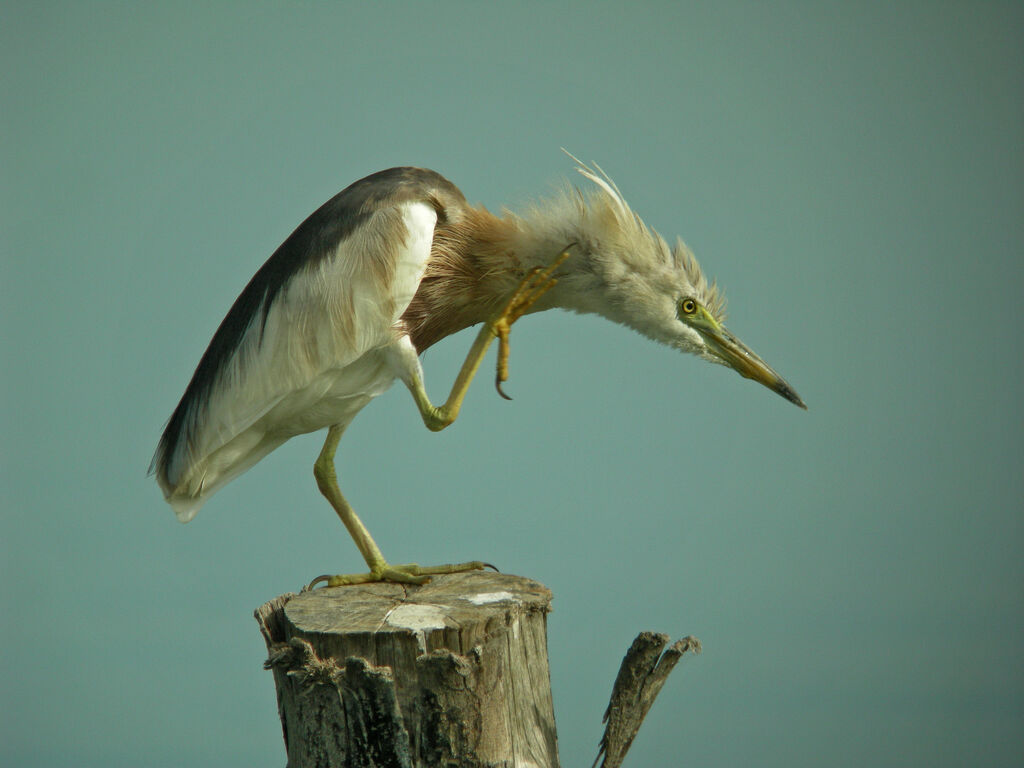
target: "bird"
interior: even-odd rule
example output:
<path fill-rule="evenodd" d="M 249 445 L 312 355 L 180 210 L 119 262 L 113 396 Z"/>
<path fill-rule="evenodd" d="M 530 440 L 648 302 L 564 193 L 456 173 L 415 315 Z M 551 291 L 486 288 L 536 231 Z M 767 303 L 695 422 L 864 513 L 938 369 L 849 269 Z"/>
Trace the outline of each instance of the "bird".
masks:
<path fill-rule="evenodd" d="M 524 315 L 552 309 L 599 315 L 674 349 L 732 369 L 806 410 L 806 405 L 788 383 L 725 327 L 725 296 L 680 238 L 672 247 L 630 208 L 616 184 L 596 163 L 587 164 L 567 153 L 586 182 L 583 189 L 571 184 L 515 213 L 504 208 L 499 215 L 470 202 L 452 182 L 432 169 L 400 166 L 365 176 L 328 200 L 291 233 L 250 280 L 219 325 L 162 433 L 149 469 L 180 522 L 188 522 L 214 493 L 294 436 L 326 429 L 326 440 L 313 466 L 317 485 L 352 537 L 367 566 L 367 572 L 318 576 L 306 589 L 385 581 L 420 585 L 435 575 L 484 568 L 482 561 L 430 566 L 389 563 L 339 487 L 334 456 L 344 431 L 361 409 L 400 379 L 410 393 L 427 428 L 437 432 L 455 422 L 468 389 L 492 341 L 498 341 L 495 383 L 500 395 L 508 378 L 511 326 Z M 443 405 L 436 405 L 428 398 L 420 355 L 450 334 L 480 324 L 478 333 Z"/>

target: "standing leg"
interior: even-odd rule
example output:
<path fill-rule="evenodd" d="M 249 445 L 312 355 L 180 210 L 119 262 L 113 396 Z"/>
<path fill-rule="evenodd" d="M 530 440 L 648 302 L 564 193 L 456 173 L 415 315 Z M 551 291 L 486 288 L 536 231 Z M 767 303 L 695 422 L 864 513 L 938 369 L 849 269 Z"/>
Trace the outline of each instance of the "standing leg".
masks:
<path fill-rule="evenodd" d="M 510 326 L 525 313 L 536 300 L 554 285 L 553 271 L 570 255 L 563 252 L 547 269 L 534 269 L 525 277 L 498 314 L 483 326 L 469 352 L 444 404 L 438 407 L 431 403 L 425 390 L 418 358 L 408 339 L 404 345 L 395 345 L 396 367 L 413 396 L 426 426 L 433 431 L 439 431 L 450 425 L 457 417 L 469 386 L 489 346 L 496 337 L 499 341 L 497 384 L 499 392 L 504 396 L 499 385 L 507 379 L 508 342 Z M 352 537 L 370 569 L 369 573 L 342 575 L 324 575 L 312 580 L 307 590 L 324 581 L 329 587 L 381 581 L 417 584 L 425 583 L 433 575 L 483 569 L 485 564 L 478 561 L 427 567 L 421 567 L 415 564 L 389 565 L 368 531 L 339 490 L 333 458 L 345 427 L 330 427 L 326 441 L 314 466 L 314 474 L 322 494 L 327 498 Z"/>
<path fill-rule="evenodd" d="M 430 574 L 457 572 L 483 569 L 484 563 L 477 562 L 422 568 L 414 564 L 392 566 L 388 564 L 369 532 L 341 492 L 337 480 L 334 456 L 345 427 L 335 426 L 329 429 L 326 441 L 314 465 L 314 473 L 319 489 L 334 509 L 352 537 L 370 570 L 367 574 L 325 575 L 316 578 L 308 585 L 307 590 L 324 581 L 328 587 L 383 581 L 417 584 L 428 582 Z"/>

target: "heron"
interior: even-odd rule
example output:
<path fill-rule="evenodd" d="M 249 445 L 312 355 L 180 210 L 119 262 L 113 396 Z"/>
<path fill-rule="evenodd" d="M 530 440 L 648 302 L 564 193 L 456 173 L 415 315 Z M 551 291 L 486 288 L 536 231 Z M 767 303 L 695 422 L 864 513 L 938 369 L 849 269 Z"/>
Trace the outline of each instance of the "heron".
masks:
<path fill-rule="evenodd" d="M 383 581 L 421 585 L 433 575 L 483 568 L 481 561 L 433 566 L 389 563 L 339 487 L 334 458 L 342 434 L 360 410 L 400 379 L 411 395 L 427 429 L 438 432 L 455 422 L 469 387 L 492 341 L 497 340 L 496 386 L 501 396 L 508 377 L 511 326 L 524 315 L 554 308 L 599 315 L 672 348 L 727 367 L 763 385 L 801 408 L 807 407 L 788 383 L 725 327 L 725 297 L 681 239 L 671 246 L 633 211 L 611 178 L 596 164 L 585 164 L 570 155 L 586 182 L 584 190 L 573 184 L 520 212 L 493 213 L 469 202 L 452 182 L 433 170 L 402 166 L 374 173 L 346 187 L 303 221 L 253 276 L 219 325 L 160 438 L 151 466 L 166 500 L 181 522 L 188 522 L 214 493 L 294 436 L 326 429 L 326 439 L 313 467 L 316 484 L 350 534 L 369 569 L 363 573 L 317 576 L 307 588 L 323 583 L 329 587 Z M 427 395 L 420 354 L 450 334 L 482 324 L 443 405 L 435 405 Z"/>

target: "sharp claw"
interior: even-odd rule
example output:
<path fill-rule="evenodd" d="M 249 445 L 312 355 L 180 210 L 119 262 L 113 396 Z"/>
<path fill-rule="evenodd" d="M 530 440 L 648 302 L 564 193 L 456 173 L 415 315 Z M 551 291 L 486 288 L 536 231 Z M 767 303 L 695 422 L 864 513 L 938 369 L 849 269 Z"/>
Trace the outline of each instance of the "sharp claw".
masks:
<path fill-rule="evenodd" d="M 319 576 L 312 580 L 309 584 L 302 588 L 301 592 L 305 592 L 312 591 L 316 586 L 318 584 L 322 582 L 326 583 L 330 581 L 330 576 L 326 574 Z"/>
<path fill-rule="evenodd" d="M 509 350 L 508 341 L 509 329 L 534 303 L 557 283 L 557 279 L 551 275 L 570 255 L 567 248 L 548 268 L 536 267 L 529 270 L 506 304 L 504 309 L 494 322 L 493 331 L 499 342 L 499 350 L 495 386 L 500 396 L 508 401 L 513 399 L 503 391 L 502 385 L 507 379 L 507 373 Z"/>
<path fill-rule="evenodd" d="M 492 564 L 484 562 L 482 565 L 493 570 L 498 573 L 500 573 L 500 571 L 497 567 Z"/>
<path fill-rule="evenodd" d="M 499 374 L 496 377 L 495 385 L 498 393 L 503 398 L 510 401 L 514 399 L 505 393 L 502 388 L 502 380 L 499 372 Z"/>

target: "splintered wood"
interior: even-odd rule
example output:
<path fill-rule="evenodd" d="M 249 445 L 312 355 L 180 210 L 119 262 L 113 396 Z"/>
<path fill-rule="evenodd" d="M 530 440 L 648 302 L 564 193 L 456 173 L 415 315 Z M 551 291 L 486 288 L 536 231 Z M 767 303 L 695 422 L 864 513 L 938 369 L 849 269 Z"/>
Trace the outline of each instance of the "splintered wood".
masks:
<path fill-rule="evenodd" d="M 624 658 L 615 682 L 609 704 L 604 716 L 606 727 L 594 766 L 601 762 L 601 768 L 619 768 L 623 761 L 641 725 L 668 677 L 685 652 L 701 653 L 701 643 L 694 637 L 685 637 L 665 649 L 670 636 L 658 633 L 643 632 L 637 636 Z"/>

